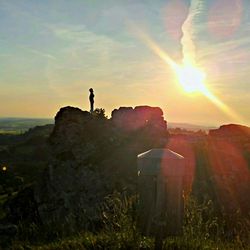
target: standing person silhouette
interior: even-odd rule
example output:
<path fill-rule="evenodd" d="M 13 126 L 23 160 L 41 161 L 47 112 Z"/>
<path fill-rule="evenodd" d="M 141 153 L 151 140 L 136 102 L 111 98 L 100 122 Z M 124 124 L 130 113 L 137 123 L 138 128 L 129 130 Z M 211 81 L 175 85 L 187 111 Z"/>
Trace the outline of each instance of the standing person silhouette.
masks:
<path fill-rule="evenodd" d="M 92 113 L 94 110 L 94 91 L 91 87 L 89 90 L 90 94 L 89 96 L 90 106 L 90 112 Z"/>

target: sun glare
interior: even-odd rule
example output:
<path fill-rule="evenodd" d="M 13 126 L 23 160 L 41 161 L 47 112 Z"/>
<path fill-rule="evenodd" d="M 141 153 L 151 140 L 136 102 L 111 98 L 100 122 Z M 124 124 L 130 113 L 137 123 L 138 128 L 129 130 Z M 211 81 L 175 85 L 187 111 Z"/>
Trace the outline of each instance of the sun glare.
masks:
<path fill-rule="evenodd" d="M 165 52 L 151 39 L 145 34 L 140 32 L 140 36 L 145 42 L 155 53 L 157 55 L 168 65 L 172 68 L 176 75 L 177 80 L 183 89 L 186 93 L 193 93 L 197 92 L 203 94 L 207 98 L 214 104 L 231 117 L 240 122 L 242 122 L 241 117 L 232 110 L 217 97 L 208 89 L 205 83 L 206 78 L 206 74 L 193 63 L 192 58 L 187 58 L 189 57 L 184 58 L 182 66 L 178 64 Z"/>
<path fill-rule="evenodd" d="M 187 65 L 179 66 L 179 65 L 175 67 L 175 71 L 178 80 L 181 85 L 186 92 L 191 93 L 198 92 L 205 93 L 208 91 L 205 85 L 205 78 L 206 76 L 204 72 L 197 68 L 191 65 Z"/>

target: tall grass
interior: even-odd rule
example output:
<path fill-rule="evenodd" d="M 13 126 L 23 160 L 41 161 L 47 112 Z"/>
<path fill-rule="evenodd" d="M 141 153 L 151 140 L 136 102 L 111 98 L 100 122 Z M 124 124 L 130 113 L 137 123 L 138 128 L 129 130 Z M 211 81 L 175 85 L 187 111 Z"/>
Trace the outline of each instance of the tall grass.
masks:
<path fill-rule="evenodd" d="M 26 236 L 20 234 L 9 249 L 105 249 L 155 249 L 155 241 L 154 237 L 146 237 L 141 234 L 137 224 L 136 196 L 129 196 L 119 193 L 115 193 L 106 197 L 105 201 L 100 207 L 101 230 L 94 232 L 90 232 L 86 230 L 66 236 L 66 232 L 57 232 L 57 224 L 50 227 L 41 229 L 33 225 L 20 226 L 22 233 L 27 232 Z M 165 237 L 163 244 L 163 249 L 191 249 L 250 249 L 249 244 L 250 227 L 249 226 L 249 219 L 241 217 L 240 213 L 230 217 L 224 215 L 218 216 L 213 207 L 213 203 L 209 200 L 199 203 L 194 198 L 190 197 L 185 201 L 185 216 L 182 236 Z M 39 241 L 39 237 L 44 238 L 43 234 L 54 233 L 55 235 L 51 238 L 52 242 Z M 36 244 L 28 240 L 32 236 L 37 240 Z"/>

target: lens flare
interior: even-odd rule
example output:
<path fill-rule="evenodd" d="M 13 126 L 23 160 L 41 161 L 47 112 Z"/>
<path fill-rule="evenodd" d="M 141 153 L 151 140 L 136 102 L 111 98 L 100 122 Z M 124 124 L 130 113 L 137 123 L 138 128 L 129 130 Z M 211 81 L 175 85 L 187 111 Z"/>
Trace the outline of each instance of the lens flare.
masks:
<path fill-rule="evenodd" d="M 175 73 L 178 81 L 184 90 L 184 91 L 188 93 L 192 93 L 197 92 L 203 95 L 221 110 L 230 117 L 238 122 L 242 123 L 242 118 L 232 110 L 210 91 L 206 85 L 206 74 L 200 69 L 196 65 L 192 64 L 192 60 L 190 60 L 185 56 L 185 62 L 181 65 L 178 64 L 164 51 L 150 38 L 144 33 L 138 32 L 140 37 L 148 47 L 168 65 L 170 66 Z"/>
<path fill-rule="evenodd" d="M 208 12 L 208 31 L 209 31 L 211 35 L 218 39 L 223 39 L 231 37 L 238 29 L 240 26 L 243 16 L 243 1 L 241 0 L 217 0 L 212 4 Z"/>
<path fill-rule="evenodd" d="M 227 210 L 236 211 L 239 207 L 242 212 L 249 212 L 249 206 L 246 197 L 245 198 L 246 193 L 249 193 L 250 173 L 248 169 L 248 165 L 246 160 L 243 155 L 241 147 L 234 143 L 224 139 L 222 140 L 211 137 L 207 145 L 207 158 L 210 165 L 211 166 L 210 171 L 211 179 L 215 185 L 215 189 L 218 200 L 224 207 Z"/>

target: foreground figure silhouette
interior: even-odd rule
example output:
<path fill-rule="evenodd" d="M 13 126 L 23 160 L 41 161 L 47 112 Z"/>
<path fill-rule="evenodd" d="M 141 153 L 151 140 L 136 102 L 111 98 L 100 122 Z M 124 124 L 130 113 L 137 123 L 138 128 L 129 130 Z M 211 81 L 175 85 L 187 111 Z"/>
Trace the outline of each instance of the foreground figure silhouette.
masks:
<path fill-rule="evenodd" d="M 94 110 L 94 91 L 91 87 L 89 90 L 90 94 L 89 96 L 90 106 L 90 112 L 92 113 Z"/>

